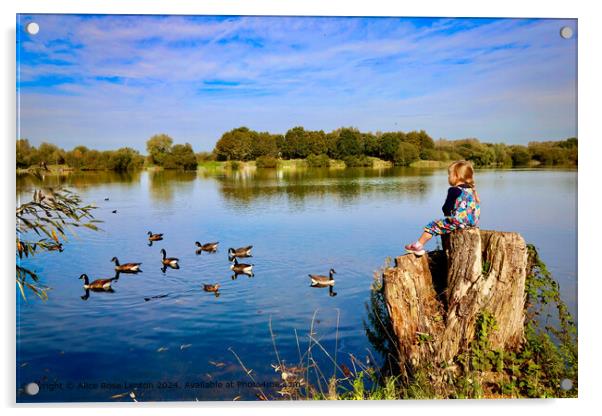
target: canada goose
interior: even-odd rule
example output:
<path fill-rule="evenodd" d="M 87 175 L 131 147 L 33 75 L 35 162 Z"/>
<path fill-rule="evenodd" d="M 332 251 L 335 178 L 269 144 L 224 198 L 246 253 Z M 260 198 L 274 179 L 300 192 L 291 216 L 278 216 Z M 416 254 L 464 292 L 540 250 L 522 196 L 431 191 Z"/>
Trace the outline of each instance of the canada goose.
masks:
<path fill-rule="evenodd" d="M 163 234 L 154 234 L 150 231 L 147 232 L 149 233 L 147 233 L 149 237 L 148 238 L 149 241 L 158 241 L 163 239 Z"/>
<path fill-rule="evenodd" d="M 57 243 L 59 244 L 54 244 L 47 247 L 48 250 L 51 251 L 56 251 L 63 252 L 63 247 L 62 243 Z"/>
<path fill-rule="evenodd" d="M 112 278 L 106 279 L 99 279 L 89 282 L 89 278 L 86 274 L 82 274 L 79 278 L 84 280 L 84 286 L 83 284 L 84 289 L 97 290 L 105 290 L 107 291 L 111 289 L 111 284 L 113 281 L 118 279 L 118 275 Z"/>
<path fill-rule="evenodd" d="M 112 213 L 116 214 L 117 212 L 117 210 L 113 210 Z"/>
<path fill-rule="evenodd" d="M 115 270 L 118 272 L 125 272 L 136 273 L 141 271 L 140 268 L 141 263 L 130 263 L 120 264 L 118 259 L 116 258 L 118 257 L 113 257 L 110 261 L 115 263 Z"/>
<path fill-rule="evenodd" d="M 228 250 L 228 254 L 230 258 L 241 257 L 251 257 L 251 249 L 254 247 L 251 245 L 249 246 L 243 247 L 235 249 L 233 248 L 229 248 Z"/>
<path fill-rule="evenodd" d="M 202 251 L 213 252 L 217 251 L 218 246 L 219 242 L 214 242 L 210 243 L 202 244 L 198 241 L 196 241 L 195 244 L 198 248 L 196 253 L 201 253 Z"/>
<path fill-rule="evenodd" d="M 252 270 L 254 265 L 250 264 L 240 263 L 239 264 L 236 258 L 234 258 L 234 262 L 230 267 L 231 270 L 236 274 L 245 274 L 250 276 L 254 276 L 253 270 Z"/>
<path fill-rule="evenodd" d="M 329 276 L 317 275 L 308 274 L 311 280 L 311 285 L 316 285 L 316 286 L 320 285 L 323 286 L 330 285 L 330 286 L 334 285 L 335 281 L 333 277 L 333 274 L 337 274 L 335 270 L 331 268 L 329 272 Z"/>
<path fill-rule="evenodd" d="M 109 197 L 105 197 L 104 199 L 105 201 L 109 201 Z"/>
<path fill-rule="evenodd" d="M 166 257 L 166 253 L 165 249 L 161 249 L 162 259 L 162 264 L 166 266 L 169 266 L 173 268 L 178 268 L 178 265 L 179 259 L 174 257 Z"/>

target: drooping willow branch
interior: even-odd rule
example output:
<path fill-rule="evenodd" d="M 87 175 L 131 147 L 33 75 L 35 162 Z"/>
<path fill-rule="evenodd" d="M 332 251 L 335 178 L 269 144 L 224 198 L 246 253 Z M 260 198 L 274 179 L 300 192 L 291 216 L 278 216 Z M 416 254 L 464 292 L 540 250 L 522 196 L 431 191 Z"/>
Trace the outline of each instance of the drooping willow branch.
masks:
<path fill-rule="evenodd" d="M 94 219 L 92 212 L 96 207 L 92 205 L 83 205 L 80 196 L 66 189 L 58 189 L 49 188 L 42 190 L 37 188 L 33 193 L 32 200 L 16 207 L 16 254 L 17 258 L 16 271 L 16 282 L 23 298 L 27 298 L 24 289 L 29 289 L 42 299 L 47 299 L 47 293 L 48 288 L 39 284 L 39 277 L 37 273 L 21 264 L 23 257 L 28 258 L 34 256 L 40 252 L 56 250 L 62 246 L 61 240 L 67 241 L 67 233 L 75 234 L 74 228 L 83 227 L 93 230 L 98 230 L 99 220 Z"/>

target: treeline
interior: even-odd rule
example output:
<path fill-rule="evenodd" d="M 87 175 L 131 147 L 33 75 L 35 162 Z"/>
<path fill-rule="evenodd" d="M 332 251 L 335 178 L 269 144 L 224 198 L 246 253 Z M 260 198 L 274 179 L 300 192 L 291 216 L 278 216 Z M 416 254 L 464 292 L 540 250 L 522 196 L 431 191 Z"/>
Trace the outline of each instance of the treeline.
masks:
<path fill-rule="evenodd" d="M 173 139 L 165 134 L 159 134 L 150 138 L 146 144 L 148 156 L 144 156 L 134 149 L 126 147 L 115 150 L 108 150 L 102 151 L 90 149 L 85 146 L 78 146 L 69 151 L 64 150 L 53 144 L 47 143 L 41 143 L 37 148 L 31 145 L 27 139 L 18 140 L 16 146 L 16 168 L 28 168 L 32 166 L 49 165 L 66 165 L 72 168 L 82 170 L 105 170 L 124 171 L 140 169 L 144 166 L 158 166 L 168 169 L 185 169 L 189 170 L 197 168 L 197 158 L 190 144 L 173 144 Z"/>
<path fill-rule="evenodd" d="M 221 161 L 230 160 L 246 161 L 257 160 L 263 164 L 272 165 L 275 158 L 292 159 L 306 159 L 310 166 L 327 166 L 329 158 L 344 160 L 347 166 L 358 166 L 371 165 L 373 157 L 392 162 L 396 165 L 406 166 L 418 160 L 451 161 L 461 159 L 471 160 L 476 166 L 524 166 L 533 162 L 548 165 L 577 164 L 577 151 L 578 143 L 576 138 L 552 142 L 533 142 L 526 145 L 514 145 L 483 143 L 477 139 L 447 140 L 433 140 L 424 130 L 407 132 L 387 132 L 365 133 L 353 128 L 341 128 L 330 132 L 306 130 L 302 127 L 295 127 L 287 131 L 284 135 L 253 131 L 246 127 L 240 127 L 224 133 L 215 146 L 213 153 L 214 158 Z"/>
<path fill-rule="evenodd" d="M 78 146 L 69 151 L 67 151 L 53 144 L 47 143 L 41 143 L 37 148 L 31 145 L 27 139 L 19 139 L 16 145 L 16 164 L 17 168 L 27 168 L 31 166 L 48 165 L 67 165 L 71 168 L 85 170 L 107 170 L 124 171 L 138 169 L 142 167 L 144 163 L 144 157 L 137 151 L 131 148 L 126 147 L 115 150 L 110 150 L 102 151 L 90 149 L 85 146 Z"/>
<path fill-rule="evenodd" d="M 477 166 L 524 166 L 536 164 L 547 165 L 576 165 L 578 161 L 578 139 L 574 138 L 558 141 L 532 142 L 527 145 L 508 145 L 501 143 L 484 143 L 476 139 L 447 140 L 443 139 L 433 140 L 424 130 L 407 132 L 362 132 L 354 128 L 341 128 L 330 132 L 306 130 L 302 127 L 295 127 L 282 134 L 254 131 L 244 126 L 225 132 L 217 142 L 212 152 L 203 152 L 196 154 L 189 143 L 175 145 L 172 138 L 165 134 L 154 135 L 146 143 L 147 157 L 128 146 L 117 150 L 98 151 L 80 145 L 69 151 L 49 143 L 42 143 L 37 148 L 24 139 L 17 140 L 16 159 L 17 168 L 26 168 L 36 165 L 67 165 L 71 168 L 85 170 L 107 170 L 124 171 L 138 169 L 144 166 L 158 166 L 167 169 L 178 169 L 195 170 L 199 162 L 208 160 L 229 161 L 246 161 L 255 160 L 257 167 L 272 168 L 278 166 L 278 159 L 305 159 L 309 167 L 329 167 L 331 159 L 343 160 L 348 167 L 361 166 L 372 166 L 375 158 L 391 162 L 399 166 L 407 166 L 418 160 L 439 161 L 445 162 L 462 159 L 470 160 Z"/>

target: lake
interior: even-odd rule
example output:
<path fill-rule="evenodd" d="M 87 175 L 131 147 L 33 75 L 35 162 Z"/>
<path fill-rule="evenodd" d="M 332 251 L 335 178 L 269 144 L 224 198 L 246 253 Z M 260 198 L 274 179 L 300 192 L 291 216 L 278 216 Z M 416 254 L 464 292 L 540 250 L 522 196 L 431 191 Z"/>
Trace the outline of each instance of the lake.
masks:
<path fill-rule="evenodd" d="M 352 368 L 351 354 L 363 363 L 380 360 L 367 339 L 363 325 L 374 272 L 383 266 L 386 258 L 401 255 L 403 245 L 416 239 L 425 223 L 440 216 L 448 185 L 446 170 L 391 168 L 330 170 L 317 169 L 216 172 L 147 171 L 128 174 L 94 172 L 45 177 L 46 185 L 62 184 L 79 193 L 85 202 L 98 205 L 95 216 L 102 221 L 100 233 L 84 229 L 65 243 L 65 251 L 45 253 L 23 263 L 40 273 L 43 283 L 53 288 L 46 303 L 29 294 L 28 301 L 17 298 L 17 387 L 36 380 L 43 386 L 38 396 L 16 395 L 19 402 L 66 401 L 132 401 L 128 396 L 112 399 L 113 395 L 135 390 L 137 400 L 209 400 L 256 399 L 257 390 L 247 382 L 267 383 L 266 392 L 274 392 L 268 384 L 280 380 L 273 367 L 280 360 L 295 365 L 308 346 L 308 335 L 313 321 L 314 336 L 333 359 Z M 577 170 L 507 170 L 477 170 L 476 179 L 482 202 L 481 228 L 518 232 L 538 249 L 543 260 L 559 282 L 562 295 L 576 319 L 577 301 Z M 122 262 L 142 262 L 142 273 L 134 275 L 121 274 L 112 294 L 91 292 L 86 300 L 79 275 L 86 272 L 91 279 L 113 277 L 113 255 Z M 227 248 L 253 245 L 253 258 L 240 260 L 254 264 L 255 276 L 231 278 Z M 329 289 L 311 288 L 307 273 L 326 274 L 331 267 L 336 270 L 335 296 L 329 296 Z M 17 195 L 25 201 L 30 199 L 35 182 L 31 176 L 17 176 Z M 332 361 L 320 347 L 313 347 L 313 356 L 322 372 L 332 375 Z M 180 269 L 161 271 L 161 249 L 180 260 Z M 196 242 L 220 241 L 217 253 L 195 254 Z M 220 283 L 219 296 L 202 291 L 203 283 Z M 164 240 L 148 245 L 147 232 L 164 233 Z M 247 376 L 236 357 L 252 372 Z M 438 243 L 434 238 L 427 248 L 434 249 Z"/>

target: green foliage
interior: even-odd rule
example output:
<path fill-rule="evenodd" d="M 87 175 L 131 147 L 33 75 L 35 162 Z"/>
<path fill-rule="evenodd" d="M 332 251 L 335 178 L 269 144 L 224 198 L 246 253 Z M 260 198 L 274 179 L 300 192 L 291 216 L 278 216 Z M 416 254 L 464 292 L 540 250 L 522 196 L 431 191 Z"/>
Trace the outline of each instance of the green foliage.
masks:
<path fill-rule="evenodd" d="M 343 159 L 345 163 L 346 167 L 372 167 L 373 165 L 373 161 L 369 157 L 362 155 L 358 156 L 348 156 Z"/>
<path fill-rule="evenodd" d="M 47 299 L 47 288 L 39 284 L 40 277 L 35 271 L 21 264 L 23 258 L 31 258 L 40 252 L 49 251 L 62 246 L 61 240 L 65 241 L 67 237 L 66 233 L 74 228 L 83 227 L 94 230 L 98 229 L 96 224 L 100 221 L 94 219 L 92 212 L 95 207 L 90 205 L 83 205 L 80 197 L 65 189 L 50 189 L 43 190 L 35 190 L 31 201 L 21 204 L 16 210 L 16 282 L 22 297 L 26 299 L 25 289 L 30 290 L 42 299 Z"/>
<path fill-rule="evenodd" d="M 165 159 L 170 152 L 173 142 L 172 138 L 165 134 L 159 134 L 151 137 L 146 143 L 146 148 L 148 153 L 149 161 L 153 164 L 160 166 L 163 166 Z"/>
<path fill-rule="evenodd" d="M 239 127 L 223 134 L 216 144 L 214 151 L 218 160 L 222 161 L 227 160 L 237 160 L 242 161 L 251 160 L 253 149 L 253 140 L 257 137 L 257 133 L 248 129 L 247 127 Z"/>
<path fill-rule="evenodd" d="M 524 146 L 520 146 L 510 146 L 510 150 L 512 165 L 517 166 L 524 166 L 528 164 L 531 160 L 531 156 L 528 149 Z"/>
<path fill-rule="evenodd" d="M 350 156 L 358 156 L 363 154 L 364 148 L 363 144 L 362 135 L 357 129 L 349 128 L 342 128 L 339 132 L 337 141 L 336 142 L 336 147 L 337 157 L 343 159 Z"/>
<path fill-rule="evenodd" d="M 278 159 L 272 156 L 261 156 L 256 159 L 256 167 L 259 168 L 277 168 L 278 166 Z"/>
<path fill-rule="evenodd" d="M 400 142 L 394 156 L 394 161 L 395 165 L 400 166 L 409 166 L 413 162 L 419 159 L 419 149 L 416 145 L 406 142 Z"/>
<path fill-rule="evenodd" d="M 198 164 L 196 156 L 190 144 L 186 143 L 187 144 L 175 144 L 165 156 L 163 162 L 163 167 L 166 169 L 173 169 L 196 170 Z"/>
<path fill-rule="evenodd" d="M 329 167 L 330 165 L 330 161 L 329 157 L 325 154 L 321 154 L 317 155 L 313 154 L 310 154 L 307 158 L 306 160 L 308 167 Z"/>

